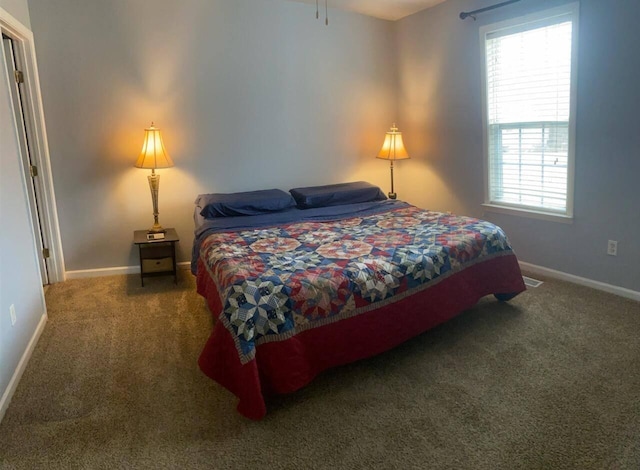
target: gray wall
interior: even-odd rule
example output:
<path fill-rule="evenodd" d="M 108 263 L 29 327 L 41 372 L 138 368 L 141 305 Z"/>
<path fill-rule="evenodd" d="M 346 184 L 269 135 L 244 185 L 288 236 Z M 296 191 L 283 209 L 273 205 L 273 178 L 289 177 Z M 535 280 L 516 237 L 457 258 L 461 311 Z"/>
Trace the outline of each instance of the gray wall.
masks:
<path fill-rule="evenodd" d="M 20 360 L 42 316 L 45 312 L 45 308 L 34 237 L 29 215 L 28 202 L 16 137 L 15 123 L 10 102 L 9 87 L 3 55 L 3 50 L 0 46 L 0 217 L 2 229 L 0 233 L 0 398 L 4 394 Z M 12 303 L 15 307 L 17 320 L 15 326 L 11 327 L 9 307 Z M 11 8 L 2 1 L 1 6 L 16 18 Z M 26 10 L 26 0 L 24 4 L 25 9 L 18 9 L 17 13 Z"/>
<path fill-rule="evenodd" d="M 388 166 L 374 158 L 392 121 L 396 119 L 393 23 L 350 13 L 330 11 L 330 27 L 315 19 L 315 6 L 277 0 L 83 0 L 32 0 L 29 4 L 39 63 L 45 112 L 66 267 L 68 271 L 138 264 L 132 245 L 132 230 L 148 228 L 152 222 L 150 196 L 146 177 L 148 172 L 132 167 L 142 146 L 143 130 L 153 120 L 163 131 L 165 144 L 177 166 L 160 171 L 160 222 L 166 227 L 176 227 L 181 237 L 180 261 L 188 260 L 193 234 L 192 207 L 198 192 L 227 192 L 275 187 L 284 188 L 365 178 L 387 186 Z"/>
<path fill-rule="evenodd" d="M 577 130 L 574 221 L 571 225 L 487 212 L 483 212 L 483 164 L 479 26 L 569 2 L 557 0 L 542 0 L 520 3 L 480 15 L 477 21 L 459 19 L 457 14 L 496 3 L 492 0 L 450 0 L 442 4 L 397 22 L 400 83 L 399 90 L 399 111 L 408 146 L 414 157 L 410 162 L 411 171 L 402 173 L 399 186 L 412 202 L 425 207 L 480 216 L 497 223 L 506 230 L 521 260 L 576 275 L 640 291 L 640 183 L 640 135 L 637 115 L 640 108 L 640 30 L 636 21 L 640 14 L 640 3 L 636 0 L 582 0 L 580 18 Z M 612 257 L 606 255 L 607 239 L 619 240 L 619 256 Z"/>
<path fill-rule="evenodd" d="M 329 29 L 314 19 L 315 7 L 278 0 L 190 0 L 179 4 L 170 0 L 55 1 L 30 0 L 31 20 L 35 31 L 65 257 L 68 271 L 137 264 L 130 233 L 151 224 L 151 204 L 144 171 L 132 168 L 146 127 L 152 119 L 162 130 L 177 167 L 161 171 L 160 220 L 166 226 L 175 226 L 182 236 L 180 260 L 189 259 L 192 202 L 196 194 L 367 179 L 388 189 L 388 165 L 373 158 L 391 121 L 397 120 L 413 159 L 397 164 L 396 179 L 399 197 L 423 207 L 485 217 L 504 227 L 523 261 L 640 291 L 640 218 L 637 211 L 640 140 L 635 117 L 639 108 L 640 56 L 634 49 L 640 40 L 634 18 L 640 11 L 640 2 L 633 0 L 582 0 L 579 55 L 575 219 L 571 225 L 483 212 L 483 168 L 479 38 L 479 26 L 562 3 L 566 0 L 523 2 L 478 16 L 478 21 L 459 21 L 457 13 L 495 3 L 491 0 L 452 0 L 394 23 L 332 10 Z M 619 257 L 608 257 L 605 252 L 607 239 L 619 240 Z"/>
<path fill-rule="evenodd" d="M 19 21 L 25 26 L 30 29 L 30 21 L 29 10 L 27 0 L 0 0 L 0 7 L 4 9 L 10 13 L 13 17 Z"/>

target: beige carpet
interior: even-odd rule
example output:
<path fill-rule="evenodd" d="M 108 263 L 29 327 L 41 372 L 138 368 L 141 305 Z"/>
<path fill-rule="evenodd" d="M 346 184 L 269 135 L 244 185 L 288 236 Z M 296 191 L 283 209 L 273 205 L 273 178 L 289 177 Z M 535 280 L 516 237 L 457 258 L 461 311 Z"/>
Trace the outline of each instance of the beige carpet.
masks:
<path fill-rule="evenodd" d="M 174 286 L 171 279 L 150 279 L 144 289 L 135 275 L 71 281 L 52 286 L 46 294 L 50 319 L 0 427 L 0 469 L 148 468 L 153 469 L 245 468 L 454 469 L 640 469 L 640 303 L 561 282 L 548 282 L 505 304 L 488 297 L 472 310 L 384 355 L 326 372 L 301 391 L 272 401 L 265 421 L 252 423 L 235 412 L 236 398 L 200 373 L 195 362 L 213 324 L 190 274 L 181 271 L 180 285 Z"/>

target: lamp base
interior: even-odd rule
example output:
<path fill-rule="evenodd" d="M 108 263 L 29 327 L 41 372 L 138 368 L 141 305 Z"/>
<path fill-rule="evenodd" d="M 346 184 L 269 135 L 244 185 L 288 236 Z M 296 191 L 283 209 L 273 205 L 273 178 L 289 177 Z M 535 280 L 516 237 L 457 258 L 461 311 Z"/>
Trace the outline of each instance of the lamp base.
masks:
<path fill-rule="evenodd" d="M 166 233 L 166 229 L 165 229 L 158 224 L 159 225 L 153 224 L 155 225 L 146 232 L 150 234 L 157 233 Z"/>
<path fill-rule="evenodd" d="M 393 200 L 397 199 L 397 194 L 394 192 L 389 192 L 388 194 L 388 198 Z"/>
<path fill-rule="evenodd" d="M 152 169 L 152 173 L 148 177 L 149 184 L 152 198 L 153 208 L 154 223 L 152 227 L 147 231 L 148 234 L 159 233 L 164 233 L 167 231 L 159 224 L 158 217 L 159 214 L 158 209 L 158 203 L 159 185 L 160 175 L 156 174 L 154 169 Z"/>

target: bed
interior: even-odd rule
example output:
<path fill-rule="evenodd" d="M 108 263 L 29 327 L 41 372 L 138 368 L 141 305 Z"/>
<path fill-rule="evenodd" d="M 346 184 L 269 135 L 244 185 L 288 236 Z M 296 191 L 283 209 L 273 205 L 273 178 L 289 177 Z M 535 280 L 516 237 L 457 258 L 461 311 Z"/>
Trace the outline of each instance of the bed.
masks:
<path fill-rule="evenodd" d="M 492 294 L 503 302 L 525 290 L 518 261 L 502 229 L 483 220 L 420 209 L 399 200 L 389 200 L 373 185 L 361 182 L 348 185 L 344 195 L 339 184 L 281 192 L 241 193 L 239 204 L 235 195 L 198 195 L 194 217 L 196 224 L 192 269 L 197 279 L 197 292 L 204 296 L 216 322 L 199 358 L 200 369 L 239 398 L 238 412 L 257 421 L 265 416 L 268 396 L 293 392 L 308 384 L 319 372 L 384 352 L 472 307 L 481 297 Z M 367 194 L 348 194 L 351 187 L 366 189 Z"/>

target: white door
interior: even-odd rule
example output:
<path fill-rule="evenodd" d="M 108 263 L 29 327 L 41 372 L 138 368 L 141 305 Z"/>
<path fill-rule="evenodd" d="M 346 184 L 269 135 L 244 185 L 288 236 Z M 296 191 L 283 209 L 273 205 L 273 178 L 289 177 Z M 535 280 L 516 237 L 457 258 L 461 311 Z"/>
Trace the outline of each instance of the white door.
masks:
<path fill-rule="evenodd" d="M 11 37 L 7 32 L 2 31 L 2 49 L 0 53 L 2 57 L 2 71 L 7 73 L 14 114 L 16 128 L 19 142 L 22 161 L 27 179 L 26 184 L 36 240 L 40 254 L 39 261 L 43 286 L 49 283 L 47 260 L 49 256 L 48 243 L 43 225 L 42 208 L 39 202 L 39 194 L 41 194 L 42 188 L 38 175 L 38 170 L 33 161 L 32 145 L 35 141 L 33 127 L 33 118 L 24 83 L 25 79 L 22 65 L 20 61 L 20 42 Z"/>

